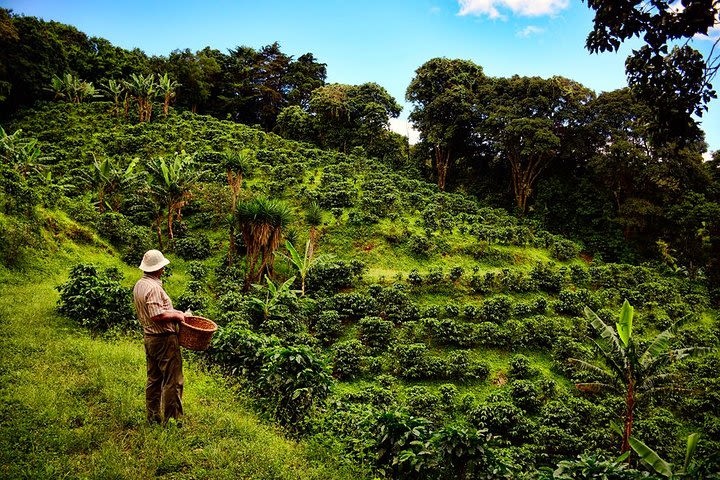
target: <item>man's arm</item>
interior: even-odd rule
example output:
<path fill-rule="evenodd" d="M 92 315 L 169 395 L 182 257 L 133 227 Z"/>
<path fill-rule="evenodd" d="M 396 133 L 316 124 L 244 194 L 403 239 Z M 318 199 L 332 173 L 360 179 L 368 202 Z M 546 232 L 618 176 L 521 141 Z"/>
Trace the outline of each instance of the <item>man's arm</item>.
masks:
<path fill-rule="evenodd" d="M 185 319 L 185 314 L 178 310 L 166 310 L 157 315 L 151 317 L 151 320 L 155 322 L 181 322 Z"/>

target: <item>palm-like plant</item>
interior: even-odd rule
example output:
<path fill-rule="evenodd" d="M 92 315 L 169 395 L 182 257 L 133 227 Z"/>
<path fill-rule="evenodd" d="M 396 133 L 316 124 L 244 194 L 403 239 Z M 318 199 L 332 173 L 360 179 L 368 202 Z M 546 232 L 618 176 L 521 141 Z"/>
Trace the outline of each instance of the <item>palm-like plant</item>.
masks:
<path fill-rule="evenodd" d="M 114 107 L 113 111 L 114 115 L 119 116 L 120 112 L 120 102 L 121 98 L 125 92 L 125 87 L 123 83 L 119 81 L 113 79 L 109 79 L 105 84 L 101 85 L 103 93 L 114 102 Z"/>
<path fill-rule="evenodd" d="M 258 282 L 263 271 L 267 270 L 268 274 L 272 275 L 274 266 L 274 253 L 278 248 L 282 239 L 283 229 L 289 224 L 291 216 L 289 207 L 284 203 L 264 198 L 257 198 L 238 205 L 235 219 L 243 236 L 247 248 L 246 261 L 246 273 L 245 290 L 249 289 L 250 284 Z"/>
<path fill-rule="evenodd" d="M 274 311 L 283 297 L 288 296 L 295 298 L 296 291 L 290 288 L 297 277 L 292 277 L 281 284 L 276 284 L 265 274 L 266 286 L 256 284 L 252 285 L 260 292 L 265 290 L 265 298 L 255 297 L 250 297 L 249 302 L 262 310 L 264 319 L 267 320 Z"/>
<path fill-rule="evenodd" d="M 12 134 L 8 135 L 2 127 L 0 127 L 0 160 L 4 163 L 10 165 L 21 175 L 26 178 L 32 173 L 36 173 L 40 171 L 44 165 L 41 163 L 51 159 L 41 154 L 41 150 L 37 147 L 37 139 L 28 138 L 22 137 L 22 130 L 18 129 Z"/>
<path fill-rule="evenodd" d="M 643 462 L 652 468 L 659 474 L 669 478 L 685 478 L 691 469 L 691 462 L 697 447 L 700 437 L 700 433 L 692 433 L 687 437 L 687 442 L 685 459 L 683 465 L 680 469 L 674 469 L 673 465 L 664 460 L 653 450 L 643 442 L 634 437 L 630 437 L 630 444 L 632 448 L 638 455 Z"/>
<path fill-rule="evenodd" d="M 569 359 L 575 366 L 588 372 L 597 378 L 594 382 L 579 383 L 575 386 L 581 390 L 594 392 L 607 389 L 625 396 L 624 427 L 622 433 L 621 453 L 629 451 L 634 418 L 635 405 L 640 396 L 661 389 L 673 388 L 673 376 L 662 371 L 669 363 L 712 350 L 708 348 L 671 348 L 671 341 L 677 329 L 688 317 L 683 318 L 651 340 L 644 351 L 639 351 L 637 344 L 632 336 L 632 326 L 634 309 L 626 299 L 621 309 L 620 317 L 615 330 L 604 322 L 590 309 L 586 307 L 584 311 L 586 316 L 599 336 L 594 342 L 604 362 L 596 364 L 577 359 Z"/>
<path fill-rule="evenodd" d="M 223 160 L 223 165 L 226 171 L 228 183 L 231 190 L 231 216 L 229 238 L 229 247 L 228 258 L 231 263 L 236 253 L 235 234 L 235 229 L 234 220 L 237 208 L 237 203 L 242 187 L 243 178 L 249 174 L 251 168 L 252 152 L 248 149 L 244 149 L 239 152 L 225 152 Z"/>
<path fill-rule="evenodd" d="M 145 75 L 131 74 L 130 81 L 125 81 L 125 86 L 132 97 L 136 100 L 138 107 L 139 122 L 150 121 L 152 113 L 152 101 L 154 97 L 157 86 L 153 74 Z"/>
<path fill-rule="evenodd" d="M 138 177 L 135 168 L 138 162 L 137 158 L 132 160 L 127 168 L 123 168 L 116 162 L 108 157 L 99 161 L 94 156 L 93 168 L 86 175 L 87 183 L 96 191 L 98 202 L 98 209 L 100 213 L 104 213 L 107 206 L 112 210 L 119 211 L 121 200 L 121 194 L 125 191 L 135 182 Z"/>
<path fill-rule="evenodd" d="M 160 94 L 163 98 L 163 113 L 165 117 L 167 117 L 171 101 L 175 98 L 176 94 L 177 87 L 181 86 L 181 84 L 169 78 L 167 73 L 166 73 L 158 78 L 158 90 Z"/>
<path fill-rule="evenodd" d="M 278 252 L 277 254 L 287 259 L 296 268 L 301 279 L 301 296 L 305 296 L 305 284 L 307 276 L 313 266 L 329 257 L 330 256 L 320 256 L 316 257 L 312 256 L 311 242 L 309 239 L 306 243 L 305 254 L 301 256 L 290 241 L 286 241 L 285 245 L 290 255 L 289 256 Z"/>
<path fill-rule="evenodd" d="M 96 90 L 92 83 L 83 81 L 79 78 L 69 73 L 67 73 L 60 77 L 55 74 L 51 80 L 51 86 L 50 90 L 55 93 L 55 99 L 61 98 L 74 103 L 81 103 L 85 98 L 95 96 Z"/>
<path fill-rule="evenodd" d="M 149 193 L 154 203 L 162 208 L 167 221 L 168 241 L 172 244 L 174 237 L 172 225 L 174 219 L 181 219 L 181 211 L 191 197 L 191 190 L 198 177 L 197 173 L 191 169 L 192 158 L 183 152 L 176 155 L 174 159 L 168 161 L 163 157 L 156 158 L 149 162 L 147 169 L 150 175 Z"/>

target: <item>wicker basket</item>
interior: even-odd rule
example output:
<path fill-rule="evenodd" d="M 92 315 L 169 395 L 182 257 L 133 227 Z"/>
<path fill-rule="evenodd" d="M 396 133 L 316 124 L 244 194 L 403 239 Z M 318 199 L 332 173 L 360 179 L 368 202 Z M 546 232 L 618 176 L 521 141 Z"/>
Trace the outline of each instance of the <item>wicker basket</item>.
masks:
<path fill-rule="evenodd" d="M 217 329 L 217 325 L 212 321 L 203 317 L 191 316 L 186 316 L 184 322 L 180 323 L 179 336 L 179 344 L 187 349 L 199 351 L 207 350 L 210 345 L 213 335 Z"/>

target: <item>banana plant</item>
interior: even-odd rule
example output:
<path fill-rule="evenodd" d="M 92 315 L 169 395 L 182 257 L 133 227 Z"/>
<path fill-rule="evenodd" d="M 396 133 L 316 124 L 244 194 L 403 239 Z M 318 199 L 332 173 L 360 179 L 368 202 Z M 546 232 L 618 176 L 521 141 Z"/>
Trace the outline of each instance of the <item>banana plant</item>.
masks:
<path fill-rule="evenodd" d="M 23 137 L 21 128 L 17 130 L 12 134 L 7 134 L 4 129 L 0 126 L 0 160 L 4 163 L 9 165 L 25 178 L 31 174 L 40 172 L 45 165 L 41 162 L 51 160 L 51 157 L 43 156 L 40 149 L 38 148 L 36 139 Z"/>
<path fill-rule="evenodd" d="M 256 290 L 261 291 L 266 290 L 265 298 L 252 297 L 249 299 L 250 303 L 256 306 L 262 310 L 264 319 L 267 320 L 277 307 L 279 302 L 284 296 L 289 295 L 294 296 L 297 291 L 290 288 L 295 280 L 294 276 L 282 283 L 275 284 L 266 274 L 265 276 L 266 286 L 255 284 L 253 286 Z"/>
<path fill-rule="evenodd" d="M 124 85 L 127 89 L 132 97 L 137 101 L 139 122 L 150 121 L 152 113 L 152 101 L 155 95 L 155 91 L 157 87 L 153 74 L 145 75 L 130 74 L 130 81 L 126 81 Z"/>
<path fill-rule="evenodd" d="M 585 307 L 584 313 L 599 336 L 594 342 L 603 361 L 596 364 L 577 359 L 569 359 L 570 363 L 594 376 L 595 381 L 575 384 L 579 390 L 593 392 L 607 389 L 625 396 L 624 423 L 622 437 L 621 454 L 631 450 L 631 439 L 636 402 L 642 395 L 664 389 L 674 389 L 672 374 L 662 372 L 664 368 L 672 362 L 696 355 L 713 351 L 712 348 L 695 347 L 691 348 L 672 348 L 671 343 L 676 331 L 690 316 L 685 316 L 651 340 L 644 351 L 638 351 L 638 345 L 632 335 L 634 309 L 626 299 L 621 309 L 619 317 L 614 329 L 601 320 L 591 309 Z"/>
<path fill-rule="evenodd" d="M 290 255 L 289 256 L 282 253 L 276 253 L 289 261 L 296 268 L 301 279 L 301 296 L 305 296 L 305 285 L 307 276 L 312 267 L 318 263 L 331 257 L 327 255 L 317 256 L 312 256 L 312 243 L 310 239 L 306 243 L 304 256 L 301 256 L 289 240 L 285 244 Z"/>
<path fill-rule="evenodd" d="M 192 188 L 199 177 L 198 173 L 191 169 L 191 157 L 182 152 L 169 161 L 162 157 L 155 158 L 147 164 L 147 169 L 150 175 L 149 192 L 151 198 L 155 204 L 164 209 L 167 221 L 168 241 L 172 244 L 174 237 L 172 224 L 174 219 L 181 219 L 181 211 L 190 199 Z"/>
<path fill-rule="evenodd" d="M 121 98 L 125 91 L 125 87 L 123 83 L 114 79 L 109 79 L 103 86 L 101 84 L 102 90 L 107 97 L 113 100 L 114 104 L 114 108 L 113 111 L 114 115 L 119 116 L 120 112 L 120 108 Z"/>
<path fill-rule="evenodd" d="M 686 452 L 684 462 L 681 468 L 677 469 L 670 463 L 661 458 L 654 450 L 635 437 L 631 436 L 629 442 L 632 448 L 637 454 L 642 462 L 651 468 L 657 473 L 667 478 L 684 478 L 690 471 L 691 462 L 695 453 L 700 437 L 700 433 L 691 433 L 687 439 Z M 621 429 L 616 425 L 612 425 L 617 430 Z"/>
<path fill-rule="evenodd" d="M 121 200 L 121 195 L 137 180 L 138 176 L 135 171 L 138 159 L 133 159 L 127 167 L 123 168 L 115 161 L 110 158 L 105 158 L 99 161 L 93 153 L 94 162 L 92 170 L 86 173 L 85 177 L 89 185 L 96 191 L 98 202 L 98 209 L 101 214 L 108 208 L 115 211 L 119 211 Z"/>
<path fill-rule="evenodd" d="M 158 78 L 158 89 L 160 94 L 163 98 L 163 113 L 166 118 L 169 110 L 169 105 L 176 95 L 176 90 L 181 84 L 169 78 L 167 73 L 166 73 Z"/>

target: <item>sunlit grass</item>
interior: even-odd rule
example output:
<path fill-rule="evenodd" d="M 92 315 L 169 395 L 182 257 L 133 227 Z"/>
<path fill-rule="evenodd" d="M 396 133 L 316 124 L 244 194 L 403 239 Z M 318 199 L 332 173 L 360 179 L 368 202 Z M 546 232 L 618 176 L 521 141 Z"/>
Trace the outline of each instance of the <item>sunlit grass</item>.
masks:
<path fill-rule="evenodd" d="M 63 280 L 70 265 L 80 260 L 104 266 L 117 266 L 127 275 L 126 282 L 130 284 L 140 271 L 120 264 L 101 250 L 65 244 L 51 261 L 39 259 L 26 265 L 25 274 L 0 269 L 0 314 L 4 320 L 0 348 L 0 478 L 149 478 L 166 475 L 172 478 L 322 479 L 329 478 L 350 478 L 350 474 L 336 467 L 327 467 L 312 458 L 303 445 L 288 440 L 272 428 L 261 423 L 238 394 L 218 376 L 206 373 L 195 362 L 186 362 L 185 423 L 183 429 L 146 426 L 144 404 L 145 360 L 140 337 L 107 339 L 94 337 L 54 313 L 57 293 L 53 288 Z"/>

